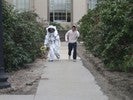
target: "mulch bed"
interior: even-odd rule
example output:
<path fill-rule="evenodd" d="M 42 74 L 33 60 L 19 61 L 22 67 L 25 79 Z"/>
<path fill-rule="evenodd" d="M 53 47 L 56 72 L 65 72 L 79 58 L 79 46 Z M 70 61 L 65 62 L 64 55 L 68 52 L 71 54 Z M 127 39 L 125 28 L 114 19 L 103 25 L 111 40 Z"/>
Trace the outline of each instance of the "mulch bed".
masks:
<path fill-rule="evenodd" d="M 78 53 L 81 58 L 83 62 L 85 67 L 90 70 L 92 74 L 93 74 L 98 82 L 98 83 L 102 88 L 104 92 L 105 90 L 105 93 L 115 97 L 118 97 L 119 99 L 120 100 L 132 100 L 133 96 L 133 73 L 131 73 L 119 72 L 110 70 L 104 66 L 104 65 L 100 59 L 92 55 L 91 53 L 87 52 L 86 53 L 85 47 L 81 44 L 79 44 L 78 49 Z M 109 99 L 112 100 L 114 99 Z M 117 100 L 116 98 L 115 100 Z"/>

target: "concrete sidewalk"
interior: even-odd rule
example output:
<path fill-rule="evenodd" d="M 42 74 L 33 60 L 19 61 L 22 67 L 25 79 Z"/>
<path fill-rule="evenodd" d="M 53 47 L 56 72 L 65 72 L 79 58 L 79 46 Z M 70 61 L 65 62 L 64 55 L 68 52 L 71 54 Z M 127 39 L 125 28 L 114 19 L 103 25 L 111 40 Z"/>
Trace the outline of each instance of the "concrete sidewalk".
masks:
<path fill-rule="evenodd" d="M 0 100 L 108 100 L 108 97 L 102 92 L 100 88 L 97 84 L 95 80 L 93 75 L 83 66 L 82 62 L 78 56 L 77 62 L 73 62 L 72 60 L 68 60 L 67 49 L 67 45 L 66 43 L 62 43 L 61 49 L 60 54 L 61 52 L 61 59 L 53 62 L 46 62 L 46 66 L 48 66 L 44 69 L 37 91 L 38 92 L 34 95 L 26 95 L 28 96 L 20 95 L 15 96 L 11 95 L 2 95 L 0 96 Z"/>
<path fill-rule="evenodd" d="M 61 60 L 59 61 L 50 62 L 46 62 L 46 66 L 47 66 L 44 70 L 37 92 L 35 98 L 35 100 L 108 100 L 108 97 L 105 95 L 103 93 L 100 89 L 91 73 L 83 66 L 82 62 L 78 56 L 78 58 L 77 62 L 73 62 L 72 60 L 67 60 L 68 57 L 67 52 L 67 45 L 66 43 L 62 43 L 61 50 Z"/>

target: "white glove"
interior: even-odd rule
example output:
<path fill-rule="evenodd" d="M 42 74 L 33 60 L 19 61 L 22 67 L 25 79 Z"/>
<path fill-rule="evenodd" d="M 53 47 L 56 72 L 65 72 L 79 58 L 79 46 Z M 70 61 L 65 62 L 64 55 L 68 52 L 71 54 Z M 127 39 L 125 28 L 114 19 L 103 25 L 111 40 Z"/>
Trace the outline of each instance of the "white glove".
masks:
<path fill-rule="evenodd" d="M 45 49 L 47 47 L 45 43 L 44 45 Z"/>

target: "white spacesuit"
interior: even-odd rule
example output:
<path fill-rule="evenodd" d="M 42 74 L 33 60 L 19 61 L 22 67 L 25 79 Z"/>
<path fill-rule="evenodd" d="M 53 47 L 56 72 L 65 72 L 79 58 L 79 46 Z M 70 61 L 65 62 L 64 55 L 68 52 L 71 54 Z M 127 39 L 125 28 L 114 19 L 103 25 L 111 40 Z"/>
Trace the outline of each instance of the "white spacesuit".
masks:
<path fill-rule="evenodd" d="M 44 45 L 45 47 L 49 47 L 48 57 L 49 61 L 52 61 L 57 58 L 58 60 L 60 57 L 59 51 L 60 45 L 60 38 L 57 30 L 55 26 L 51 25 L 50 26 L 46 28 L 47 33 L 45 37 Z"/>

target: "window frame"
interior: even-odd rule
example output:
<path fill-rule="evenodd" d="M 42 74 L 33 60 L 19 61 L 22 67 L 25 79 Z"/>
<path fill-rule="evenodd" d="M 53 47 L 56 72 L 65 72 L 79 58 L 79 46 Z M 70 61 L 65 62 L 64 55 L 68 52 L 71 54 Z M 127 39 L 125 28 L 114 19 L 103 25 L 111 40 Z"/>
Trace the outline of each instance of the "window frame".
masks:
<path fill-rule="evenodd" d="M 62 3 L 62 5 L 65 5 L 65 8 L 61 8 L 63 9 L 57 7 L 55 9 L 55 5 L 56 6 L 58 1 L 55 3 L 55 0 L 49 0 L 49 5 L 48 3 L 49 7 L 49 13 L 48 11 L 50 22 L 71 22 L 72 10 L 71 11 L 72 7 L 72 0 L 64 0 Z M 62 0 L 60 2 L 60 6 L 61 4 L 61 2 Z M 54 15 L 51 14 L 52 12 L 53 14 Z M 69 12 L 69 16 L 68 14 Z M 64 2 L 66 3 L 63 3 Z M 59 14 L 56 14 L 57 13 Z"/>
<path fill-rule="evenodd" d="M 19 10 L 20 12 L 23 11 L 29 11 L 31 6 L 31 4 L 30 6 L 31 0 L 13 0 L 13 3 L 15 7 L 15 9 Z"/>
<path fill-rule="evenodd" d="M 88 9 L 92 9 L 91 10 L 95 8 L 97 3 L 97 0 L 88 0 Z"/>

